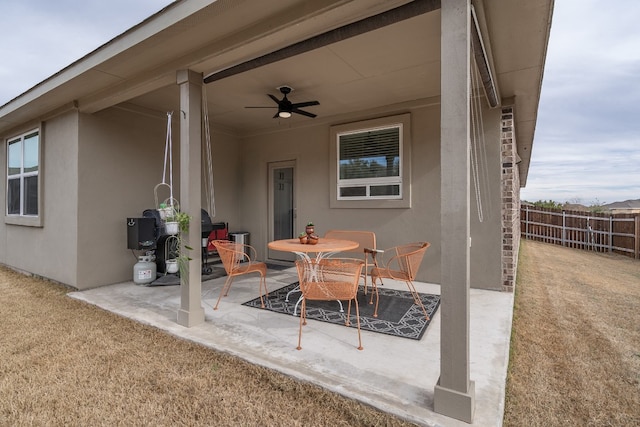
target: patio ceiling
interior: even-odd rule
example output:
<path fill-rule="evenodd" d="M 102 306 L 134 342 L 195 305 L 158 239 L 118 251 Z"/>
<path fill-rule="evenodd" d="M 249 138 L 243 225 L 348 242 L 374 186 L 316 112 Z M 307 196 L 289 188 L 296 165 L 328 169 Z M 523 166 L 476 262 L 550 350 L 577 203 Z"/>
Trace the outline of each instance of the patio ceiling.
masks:
<path fill-rule="evenodd" d="M 72 107 L 89 114 L 115 105 L 159 114 L 180 109 L 176 70 L 189 68 L 206 76 L 344 26 L 410 3 L 432 11 L 205 85 L 211 124 L 242 136 L 323 122 L 330 123 L 379 114 L 386 105 L 401 113 L 414 106 L 438 103 L 440 94 L 440 2 L 436 0 L 328 0 L 318 1 L 282 0 L 270 3 L 269 10 L 258 0 L 219 0 L 213 3 L 204 0 L 175 3 L 0 108 L 0 132 L 24 121 Z M 521 158 L 521 182 L 525 183 L 533 137 L 552 8 L 552 0 L 533 0 L 525 2 L 494 2 L 474 0 L 486 48 L 501 99 L 516 106 L 518 152 Z M 246 109 L 245 106 L 276 106 L 267 94 L 281 98 L 277 88 L 283 84 L 295 89 L 288 97 L 293 103 L 317 99 L 321 105 L 305 108 L 319 116 L 314 119 L 297 115 L 287 119 L 273 119 L 276 109 Z"/>
<path fill-rule="evenodd" d="M 209 114 L 211 123 L 244 135 L 332 120 L 345 114 L 372 110 L 377 107 L 423 100 L 440 96 L 440 15 L 437 11 L 422 15 L 323 47 L 206 84 Z M 295 114 L 290 119 L 272 119 L 277 109 L 247 109 L 246 106 L 277 107 L 267 94 L 282 98 L 278 88 L 284 84 L 295 89 L 288 97 L 293 103 L 317 99 L 321 105 L 304 109 L 318 115 L 315 120 Z M 148 109 L 179 110 L 178 89 L 175 84 L 137 97 L 128 102 Z M 191 68 L 206 75 L 215 70 L 202 64 Z"/>

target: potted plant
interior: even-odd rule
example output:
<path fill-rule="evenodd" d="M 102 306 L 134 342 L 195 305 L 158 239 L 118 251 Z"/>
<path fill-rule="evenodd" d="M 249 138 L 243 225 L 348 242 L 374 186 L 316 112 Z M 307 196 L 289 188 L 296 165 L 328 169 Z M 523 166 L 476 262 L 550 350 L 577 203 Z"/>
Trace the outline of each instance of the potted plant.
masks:
<path fill-rule="evenodd" d="M 191 259 L 188 255 L 188 251 L 193 249 L 192 247 L 185 245 L 182 239 L 180 234 L 178 237 L 180 254 L 178 257 L 178 265 L 181 277 L 188 277 L 188 264 Z M 189 231 L 191 216 L 184 212 L 177 212 L 175 216 L 175 220 L 178 224 L 179 232 L 182 234 L 187 234 Z"/>
<path fill-rule="evenodd" d="M 191 216 L 190 216 L 184 212 L 177 212 L 174 218 L 178 225 L 179 231 L 183 233 L 187 233 L 189 231 L 189 227 L 191 219 Z"/>
<path fill-rule="evenodd" d="M 165 265 L 166 273 L 173 274 L 177 273 L 179 270 L 179 266 L 178 259 L 168 259 L 166 260 L 165 261 Z"/>
<path fill-rule="evenodd" d="M 319 236 L 314 233 L 308 235 L 308 239 L 307 243 L 313 245 L 317 244 L 319 240 Z"/>
<path fill-rule="evenodd" d="M 301 244 L 306 244 L 308 241 L 308 235 L 305 233 L 300 233 L 299 236 L 298 235 Z"/>
<path fill-rule="evenodd" d="M 171 206 L 167 206 L 167 204 L 165 203 L 161 203 L 158 210 L 161 219 L 166 221 L 167 218 L 173 216 L 174 212 L 173 211 L 173 207 Z"/>
<path fill-rule="evenodd" d="M 177 215 L 173 214 L 175 215 L 168 216 L 166 217 L 165 222 L 165 230 L 168 235 L 177 235 L 180 230 L 179 224 L 178 222 Z"/>
<path fill-rule="evenodd" d="M 169 239 L 176 239 L 175 248 L 175 258 L 168 259 L 165 261 L 167 273 L 176 273 L 179 271 L 181 276 L 187 277 L 187 272 L 188 262 L 192 259 L 188 256 L 187 251 L 192 249 L 192 247 L 185 245 L 182 239 L 182 234 L 188 233 L 191 219 L 191 216 L 184 212 L 174 211 L 173 215 L 167 218 L 165 225 L 166 232 L 170 235 Z"/>

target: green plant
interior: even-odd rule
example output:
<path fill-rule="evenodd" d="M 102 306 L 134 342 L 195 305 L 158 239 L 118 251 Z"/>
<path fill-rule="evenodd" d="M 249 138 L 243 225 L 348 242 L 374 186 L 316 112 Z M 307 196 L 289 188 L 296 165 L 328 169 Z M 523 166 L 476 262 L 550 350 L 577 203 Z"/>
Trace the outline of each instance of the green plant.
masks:
<path fill-rule="evenodd" d="M 309 222 L 308 221 L 307 226 L 314 226 L 314 223 L 313 222 Z"/>
<path fill-rule="evenodd" d="M 191 219 L 191 216 L 184 212 L 178 212 L 174 217 L 176 222 L 178 222 L 180 232 L 184 233 L 188 233 Z"/>
<path fill-rule="evenodd" d="M 190 224 L 192 217 L 186 213 L 178 211 L 172 216 L 166 219 L 167 222 L 177 222 L 180 233 L 177 235 L 179 256 L 177 257 L 180 275 L 181 277 L 188 278 L 188 271 L 189 261 L 193 259 L 189 257 L 189 251 L 194 250 L 191 246 L 184 244 L 182 237 L 183 234 L 187 234 L 189 231 Z"/>
<path fill-rule="evenodd" d="M 303 232 L 298 235 L 299 238 L 306 237 L 307 235 L 307 233 Z"/>

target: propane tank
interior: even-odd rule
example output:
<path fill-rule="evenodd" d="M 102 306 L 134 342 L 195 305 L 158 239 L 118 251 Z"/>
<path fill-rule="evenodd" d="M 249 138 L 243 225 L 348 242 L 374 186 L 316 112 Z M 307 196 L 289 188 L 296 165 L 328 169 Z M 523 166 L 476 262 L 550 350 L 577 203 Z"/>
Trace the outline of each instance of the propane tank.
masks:
<path fill-rule="evenodd" d="M 156 271 L 157 273 L 156 263 L 152 261 L 152 257 L 148 255 L 146 256 L 139 256 L 138 261 L 133 268 L 133 279 L 134 283 L 139 284 L 148 284 L 156 280 Z"/>

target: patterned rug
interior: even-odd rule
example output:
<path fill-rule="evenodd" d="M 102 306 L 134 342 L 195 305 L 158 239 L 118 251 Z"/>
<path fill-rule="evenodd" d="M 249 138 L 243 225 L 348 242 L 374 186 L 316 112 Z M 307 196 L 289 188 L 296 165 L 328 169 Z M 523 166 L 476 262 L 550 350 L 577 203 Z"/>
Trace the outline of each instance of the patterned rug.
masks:
<path fill-rule="evenodd" d="M 379 301 L 378 318 L 373 317 L 374 306 L 368 303 L 370 294 L 365 296 L 361 285 L 358 295 L 361 329 L 395 336 L 417 340 L 421 339 L 431 322 L 426 320 L 420 307 L 414 303 L 411 292 L 378 287 Z M 331 323 L 344 325 L 346 316 L 347 304 L 343 302 L 345 313 L 339 313 L 339 304 L 335 301 L 308 301 L 307 306 L 307 318 Z M 295 305 L 300 295 L 299 291 L 292 293 L 288 302 L 284 301 L 287 293 L 298 286 L 296 282 L 271 292 L 265 302 L 267 310 L 289 315 L 293 315 Z M 440 295 L 419 293 L 420 297 L 431 320 L 440 305 Z M 260 297 L 243 303 L 243 305 L 252 307 L 260 308 Z M 356 327 L 355 309 L 352 305 L 351 327 Z"/>

